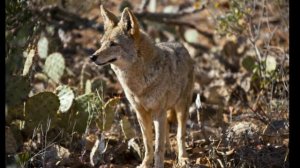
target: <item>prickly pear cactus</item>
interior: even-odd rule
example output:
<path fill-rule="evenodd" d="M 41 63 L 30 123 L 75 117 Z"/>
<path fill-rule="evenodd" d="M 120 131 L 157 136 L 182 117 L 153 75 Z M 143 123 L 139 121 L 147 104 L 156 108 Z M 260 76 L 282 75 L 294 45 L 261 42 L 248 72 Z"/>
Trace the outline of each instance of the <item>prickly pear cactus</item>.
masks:
<path fill-rule="evenodd" d="M 105 91 L 107 86 L 106 81 L 102 80 L 104 79 L 98 78 L 94 78 L 91 82 L 91 89 L 94 93 L 97 89 L 100 93 L 101 90 L 101 92 Z"/>
<path fill-rule="evenodd" d="M 241 64 L 242 64 L 243 68 L 245 68 L 247 71 L 252 72 L 256 65 L 256 61 L 255 58 L 254 58 L 250 56 L 245 56 L 247 57 L 244 57 Z"/>
<path fill-rule="evenodd" d="M 87 80 L 85 86 L 85 92 L 86 94 L 89 93 L 98 91 L 99 92 L 103 93 L 106 89 L 107 85 L 105 80 L 102 79 L 97 77 L 98 78 L 95 78 L 91 80 Z"/>
<path fill-rule="evenodd" d="M 10 123 L 16 119 L 23 119 L 24 117 L 24 107 L 23 103 L 21 103 L 19 104 L 11 107 L 7 107 L 6 105 L 5 112 L 5 119 L 6 123 Z"/>
<path fill-rule="evenodd" d="M 59 108 L 60 112 L 64 113 L 68 111 L 71 107 L 73 103 L 73 101 L 75 96 L 73 90 L 69 87 L 65 85 L 64 85 L 57 87 L 56 91 L 57 95 L 59 98 L 60 102 L 60 106 Z"/>
<path fill-rule="evenodd" d="M 198 37 L 199 35 L 197 31 L 193 29 L 189 29 L 185 31 L 184 36 L 187 41 L 187 42 L 192 43 L 197 43 L 198 41 Z"/>
<path fill-rule="evenodd" d="M 93 93 L 92 92 L 92 87 L 91 80 L 87 80 L 85 86 L 85 94 Z"/>
<path fill-rule="evenodd" d="M 60 105 L 59 98 L 54 93 L 50 92 L 41 92 L 31 97 L 26 101 L 25 108 L 25 127 L 27 127 L 27 129 L 32 130 L 38 126 L 40 124 L 42 124 L 44 129 L 45 127 L 48 119 L 50 119 L 52 124 L 51 125 L 52 127 L 55 126 L 56 115 Z"/>
<path fill-rule="evenodd" d="M 104 104 L 103 109 L 103 124 L 104 122 L 103 126 L 103 130 L 106 131 L 110 129 L 113 123 L 115 112 L 117 105 L 118 103 L 119 105 L 120 99 L 119 97 L 115 97 L 110 99 Z"/>
<path fill-rule="evenodd" d="M 64 72 L 65 68 L 65 61 L 63 57 L 60 53 L 54 53 L 50 55 L 49 55 L 46 60 L 45 62 L 44 71 L 49 77 L 57 83 L 59 83 L 60 79 L 62 76 Z"/>
<path fill-rule="evenodd" d="M 46 59 L 46 58 L 48 55 L 48 45 L 49 43 L 47 38 L 43 36 L 39 39 L 37 46 L 38 52 L 39 57 L 42 59 Z"/>
<path fill-rule="evenodd" d="M 36 50 L 32 49 L 28 52 L 29 53 L 25 52 L 26 60 L 24 66 L 23 72 L 23 76 L 26 76 L 30 70 L 31 64 L 32 66 L 33 58 L 35 55 L 35 51 Z"/>
<path fill-rule="evenodd" d="M 276 70 L 277 63 L 275 57 L 269 56 L 266 58 L 266 72 L 271 72 L 275 70 Z"/>
<path fill-rule="evenodd" d="M 130 123 L 127 117 L 123 117 L 123 118 L 120 122 L 123 133 L 126 139 L 130 139 L 134 137 L 135 136 L 135 132 L 133 131 L 134 129 L 132 128 Z"/>
<path fill-rule="evenodd" d="M 101 109 L 102 104 L 96 95 L 92 93 L 88 93 L 90 94 L 85 94 L 80 96 L 75 99 L 75 106 L 77 113 L 76 119 L 77 119 L 75 130 L 81 133 L 83 133 L 86 129 L 88 125 L 88 121 L 94 118 L 96 115 Z"/>
<path fill-rule="evenodd" d="M 6 79 L 6 104 L 9 106 L 13 106 L 17 105 L 21 103 L 27 98 L 30 91 L 30 84 L 26 77 L 18 76 L 7 76 Z"/>
<path fill-rule="evenodd" d="M 98 126 L 102 131 L 106 131 L 110 129 L 113 123 L 116 107 L 120 100 L 121 99 L 117 97 L 109 100 L 103 105 L 98 96 L 93 93 L 89 93 L 91 94 L 85 94 L 80 96 L 75 99 L 75 105 L 76 109 L 78 112 L 76 117 L 78 121 L 76 127 L 75 125 L 75 130 L 80 131 L 78 132 L 83 132 L 87 129 L 88 124 L 91 120 L 95 121 Z"/>
<path fill-rule="evenodd" d="M 93 93 L 88 93 L 90 94 L 86 94 L 79 96 L 75 99 L 76 103 L 76 109 L 79 111 L 83 112 L 88 113 L 90 107 L 89 107 L 90 105 L 88 104 L 92 104 L 96 105 L 94 104 L 101 105 L 99 104 L 100 102 L 95 98 L 97 98 L 95 94 Z"/>

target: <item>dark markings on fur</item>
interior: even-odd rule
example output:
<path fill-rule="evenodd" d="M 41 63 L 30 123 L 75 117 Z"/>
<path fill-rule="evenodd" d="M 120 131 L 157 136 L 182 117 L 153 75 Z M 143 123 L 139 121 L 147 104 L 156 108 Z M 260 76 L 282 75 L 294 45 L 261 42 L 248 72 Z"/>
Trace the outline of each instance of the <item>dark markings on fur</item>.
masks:
<path fill-rule="evenodd" d="M 127 20 L 127 26 L 126 24 L 127 27 L 126 28 L 128 32 L 131 28 L 132 30 L 131 21 L 130 20 Z"/>

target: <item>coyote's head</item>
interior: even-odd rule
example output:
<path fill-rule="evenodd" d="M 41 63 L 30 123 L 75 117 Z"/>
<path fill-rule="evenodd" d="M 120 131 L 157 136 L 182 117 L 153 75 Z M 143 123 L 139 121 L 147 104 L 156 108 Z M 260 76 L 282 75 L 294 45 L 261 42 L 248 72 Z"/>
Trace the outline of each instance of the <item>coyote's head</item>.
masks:
<path fill-rule="evenodd" d="M 137 52 L 135 46 L 140 34 L 139 30 L 139 26 L 136 18 L 128 8 L 124 9 L 120 20 L 118 20 L 116 16 L 106 9 L 101 5 L 101 14 L 103 18 L 104 22 L 104 28 L 105 32 L 101 40 L 101 47 L 89 58 L 98 65 L 105 65 L 111 63 L 118 66 L 127 66 L 136 61 L 137 57 Z"/>

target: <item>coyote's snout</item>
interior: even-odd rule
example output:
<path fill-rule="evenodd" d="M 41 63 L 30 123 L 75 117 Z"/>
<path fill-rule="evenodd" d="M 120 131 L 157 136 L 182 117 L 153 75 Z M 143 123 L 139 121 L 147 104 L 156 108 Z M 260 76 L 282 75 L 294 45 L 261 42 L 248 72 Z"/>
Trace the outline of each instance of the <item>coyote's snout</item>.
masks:
<path fill-rule="evenodd" d="M 193 61 L 190 57 L 186 49 L 179 43 L 170 42 L 154 44 L 148 36 L 140 29 L 136 18 L 128 8 L 124 9 L 120 20 L 113 14 L 101 6 L 101 15 L 103 16 L 105 33 L 101 41 L 101 47 L 91 56 L 91 60 L 98 65 L 110 64 L 123 88 L 126 96 L 136 112 L 143 136 L 145 151 L 145 156 L 142 163 L 139 167 L 151 167 L 154 157 L 154 168 L 160 168 L 164 167 L 164 163 L 165 141 L 167 148 L 170 147 L 168 138 L 169 128 L 167 119 L 172 118 L 172 115 L 176 117 L 178 125 L 177 133 L 178 153 L 179 164 L 185 165 L 188 160 L 185 145 L 186 123 L 188 115 L 188 109 L 191 99 L 194 80 L 194 74 Z M 155 150 L 153 153 L 153 141 L 152 124 L 153 120 L 155 131 Z"/>

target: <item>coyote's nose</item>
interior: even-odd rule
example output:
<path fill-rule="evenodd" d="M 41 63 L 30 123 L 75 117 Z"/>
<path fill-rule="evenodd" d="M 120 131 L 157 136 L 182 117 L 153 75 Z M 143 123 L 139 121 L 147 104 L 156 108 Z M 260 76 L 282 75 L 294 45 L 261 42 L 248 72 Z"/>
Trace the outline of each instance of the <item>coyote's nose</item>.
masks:
<path fill-rule="evenodd" d="M 94 55 L 94 54 L 90 56 L 90 58 L 94 63 L 96 61 L 97 57 L 97 55 Z"/>

